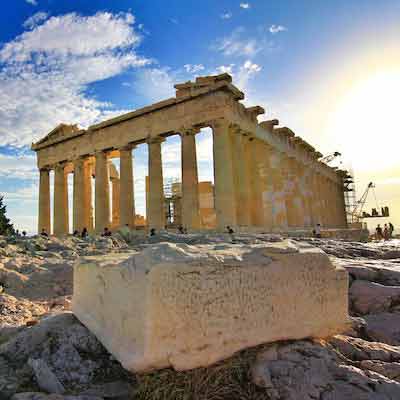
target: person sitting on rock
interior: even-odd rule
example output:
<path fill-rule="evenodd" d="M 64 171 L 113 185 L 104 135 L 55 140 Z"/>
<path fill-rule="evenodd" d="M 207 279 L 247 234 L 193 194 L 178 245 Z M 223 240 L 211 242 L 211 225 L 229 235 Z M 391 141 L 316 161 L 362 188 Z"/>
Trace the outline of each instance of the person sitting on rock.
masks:
<path fill-rule="evenodd" d="M 42 227 L 41 236 L 46 237 L 48 237 L 48 235 L 44 227 L 43 229 Z"/>
<path fill-rule="evenodd" d="M 109 227 L 105 227 L 103 232 L 102 235 L 104 237 L 108 237 L 112 235 L 111 231 L 107 228 Z"/>
<path fill-rule="evenodd" d="M 86 227 L 84 227 L 82 231 L 81 236 L 82 238 L 86 238 L 88 235 L 88 231 Z"/>

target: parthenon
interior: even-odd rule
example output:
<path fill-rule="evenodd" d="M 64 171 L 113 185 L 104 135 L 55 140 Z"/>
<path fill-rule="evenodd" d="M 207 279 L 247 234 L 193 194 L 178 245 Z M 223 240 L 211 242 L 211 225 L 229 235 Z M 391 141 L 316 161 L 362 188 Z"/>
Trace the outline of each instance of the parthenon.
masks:
<path fill-rule="evenodd" d="M 181 135 L 182 193 L 181 214 L 183 226 L 192 231 L 203 229 L 199 217 L 199 188 L 195 136 L 202 128 L 211 127 L 213 139 L 215 230 L 223 231 L 228 226 L 243 230 L 258 229 L 268 232 L 283 232 L 293 229 L 305 229 L 319 224 L 327 228 L 345 228 L 347 224 L 344 197 L 343 177 L 345 172 L 331 167 L 319 160 L 322 154 L 288 128 L 280 127 L 277 120 L 258 122 L 258 116 L 264 114 L 264 109 L 258 106 L 247 107 L 240 102 L 245 95 L 232 84 L 232 78 L 229 74 L 199 77 L 193 81 L 175 85 L 176 93 L 174 97 L 83 129 L 73 125 L 61 124 L 31 147 L 37 154 L 37 162 L 40 172 L 38 229 L 57 235 L 69 234 L 68 175 L 73 173 L 73 229 L 79 231 L 86 227 L 91 232 L 101 232 L 106 227 L 135 226 L 135 209 L 133 151 L 138 144 L 148 143 L 148 182 L 147 229 L 164 230 L 165 222 L 161 144 L 170 135 Z M 50 170 L 54 170 L 53 223 L 51 227 Z M 121 161 L 119 174 L 108 160 L 118 157 Z M 96 188 L 92 194 L 92 180 L 94 176 Z"/>

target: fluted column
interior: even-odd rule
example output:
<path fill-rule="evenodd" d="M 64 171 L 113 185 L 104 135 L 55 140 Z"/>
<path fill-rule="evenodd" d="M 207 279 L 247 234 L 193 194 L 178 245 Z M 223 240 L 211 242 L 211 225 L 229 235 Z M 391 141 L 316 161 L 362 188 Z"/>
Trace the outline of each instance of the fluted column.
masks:
<path fill-rule="evenodd" d="M 81 158 L 74 161 L 73 189 L 73 230 L 81 231 L 86 226 L 85 215 L 87 205 L 85 201 L 85 192 L 84 169 L 84 160 Z"/>
<path fill-rule="evenodd" d="M 313 183 L 312 181 L 313 189 L 313 200 L 314 204 L 313 211 L 313 222 L 314 226 L 322 223 L 321 210 L 322 212 L 321 198 L 319 178 L 319 175 L 317 171 L 314 171 L 312 178 L 313 178 Z"/>
<path fill-rule="evenodd" d="M 109 183 L 110 179 L 109 174 L 109 170 L 107 158 L 107 154 L 104 152 L 96 152 L 95 179 L 95 229 L 98 234 L 103 231 L 105 227 L 110 228 L 110 202 Z"/>
<path fill-rule="evenodd" d="M 273 231 L 273 200 L 274 192 L 273 181 L 271 171 L 271 154 L 272 148 L 264 142 L 260 141 L 257 144 L 256 158 L 258 166 L 258 177 L 260 185 L 261 209 L 261 217 L 260 224 L 266 231 Z"/>
<path fill-rule="evenodd" d="M 48 169 L 40 169 L 39 194 L 39 200 L 38 231 L 39 233 L 44 229 L 46 233 L 51 234 L 50 205 L 50 178 Z"/>
<path fill-rule="evenodd" d="M 214 170 L 215 198 L 215 203 L 217 222 L 217 229 L 221 231 L 225 230 L 226 226 L 236 226 L 237 222 L 235 193 L 233 167 L 232 154 L 232 149 L 230 135 L 229 123 L 225 119 L 212 122 L 213 136 Z"/>
<path fill-rule="evenodd" d="M 120 189 L 121 187 L 119 178 L 115 177 L 115 178 L 111 179 L 112 189 L 112 226 L 116 228 L 120 226 Z"/>
<path fill-rule="evenodd" d="M 65 166 L 62 164 L 55 166 L 54 183 L 54 235 L 64 235 L 69 233 L 69 223 L 68 200 L 68 180 L 67 182 L 68 175 L 65 171 Z"/>
<path fill-rule="evenodd" d="M 312 211 L 313 207 L 312 202 L 313 201 L 312 194 L 312 178 L 311 173 L 312 173 L 311 169 L 309 165 L 304 165 L 303 181 L 304 217 L 304 227 L 308 227 L 312 226 Z"/>
<path fill-rule="evenodd" d="M 148 207 L 148 225 L 149 229 L 164 229 L 165 225 L 164 199 L 163 182 L 163 177 L 161 153 L 161 144 L 163 139 L 159 137 L 148 139 L 148 144 L 149 164 L 148 168 L 149 174 L 149 189 L 148 198 L 149 202 Z"/>
<path fill-rule="evenodd" d="M 232 138 L 233 164 L 236 203 L 241 206 L 236 207 L 237 222 L 239 226 L 250 226 L 250 185 L 247 165 L 246 164 L 246 155 L 248 139 L 241 130 L 236 127 L 232 129 L 232 133 L 231 140 Z"/>
<path fill-rule="evenodd" d="M 195 138 L 195 134 L 198 133 L 198 130 L 191 129 L 181 132 L 181 157 L 182 179 L 182 225 L 187 228 L 196 230 L 200 228 L 199 199 L 198 177 L 196 147 Z"/>
<path fill-rule="evenodd" d="M 289 158 L 288 163 L 289 169 L 287 189 L 287 199 L 286 203 L 287 207 L 287 211 L 288 225 L 295 227 L 304 227 L 304 216 L 305 210 L 304 199 L 300 189 L 300 181 L 302 177 L 303 170 L 300 164 L 293 158 Z"/>
<path fill-rule="evenodd" d="M 277 151 L 273 150 L 270 157 L 271 163 L 271 173 L 273 188 L 274 188 L 273 199 L 272 215 L 273 221 L 273 230 L 283 231 L 287 230 L 288 226 L 287 217 L 287 211 L 285 201 L 285 174 L 284 170 L 286 167 L 284 160 L 281 154 Z"/>
<path fill-rule="evenodd" d="M 249 197 L 250 225 L 263 227 L 263 212 L 262 193 L 263 191 L 261 179 L 261 172 L 260 159 L 265 156 L 260 153 L 259 148 L 261 141 L 251 137 L 247 140 L 245 140 L 245 147 L 244 147 L 247 169 L 247 173 L 249 177 Z"/>
<path fill-rule="evenodd" d="M 122 226 L 128 225 L 133 228 L 135 225 L 135 216 L 134 193 L 133 165 L 132 154 L 132 147 L 127 147 L 120 150 L 120 178 L 121 182 L 120 193 L 120 222 Z"/>

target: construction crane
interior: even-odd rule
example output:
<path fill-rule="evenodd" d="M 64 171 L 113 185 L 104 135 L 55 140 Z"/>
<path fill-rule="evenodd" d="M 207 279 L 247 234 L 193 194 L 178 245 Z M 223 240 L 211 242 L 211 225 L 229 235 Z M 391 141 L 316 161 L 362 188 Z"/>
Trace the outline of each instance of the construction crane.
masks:
<path fill-rule="evenodd" d="M 377 198 L 375 192 L 375 184 L 372 182 L 370 182 L 364 192 L 360 199 L 355 204 L 353 209 L 351 212 L 352 221 L 361 219 L 366 218 L 370 218 L 389 217 L 389 209 L 387 206 L 380 208 L 378 204 Z M 369 193 L 372 193 L 374 197 L 376 205 L 376 208 L 372 208 L 371 214 L 364 211 L 363 210 L 367 201 Z"/>
<path fill-rule="evenodd" d="M 336 158 L 341 156 L 341 153 L 336 151 L 334 153 L 330 154 L 327 155 L 321 158 L 320 159 L 319 161 L 323 162 L 327 164 L 328 164 Z"/>

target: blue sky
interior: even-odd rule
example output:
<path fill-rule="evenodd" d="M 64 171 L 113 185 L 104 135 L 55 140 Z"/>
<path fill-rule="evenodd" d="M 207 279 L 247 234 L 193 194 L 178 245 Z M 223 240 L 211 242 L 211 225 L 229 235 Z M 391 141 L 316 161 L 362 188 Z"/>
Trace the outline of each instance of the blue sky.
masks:
<path fill-rule="evenodd" d="M 3 4 L 0 22 L 0 192 L 4 194 L 10 216 L 19 228 L 34 231 L 36 227 L 38 173 L 35 167 L 35 158 L 29 149 L 31 142 L 42 137 L 60 122 L 77 123 L 84 127 L 106 118 L 174 95 L 173 84 L 191 79 L 196 76 L 225 72 L 232 73 L 236 85 L 246 93 L 246 104 L 261 104 L 267 111 L 265 118 L 276 118 L 324 152 L 339 150 L 345 154 L 345 162 L 355 169 L 361 190 L 370 178 L 380 181 L 383 201 L 396 207 L 400 196 L 400 179 L 396 146 L 385 147 L 380 139 L 374 144 L 376 131 L 381 119 L 388 120 L 386 108 L 378 106 L 388 99 L 387 92 L 371 93 L 372 100 L 358 109 L 347 101 L 348 93 L 379 73 L 385 78 L 393 70 L 395 81 L 399 76 L 400 0 L 272 1 L 211 1 L 155 0 L 151 1 L 117 0 L 15 0 L 9 5 Z M 179 140 L 175 138 L 163 144 L 163 161 L 167 177 L 179 177 Z M 201 179 L 212 179 L 210 134 L 206 132 L 197 138 Z M 139 212 L 144 213 L 143 185 L 147 158 L 146 149 L 142 146 L 135 151 L 137 206 Z M 362 111 L 369 107 L 377 111 L 373 130 L 370 123 L 360 131 L 357 127 L 371 116 Z M 390 79 L 383 80 L 391 102 L 397 99 Z M 389 125 L 388 142 L 399 145 L 398 137 Z M 371 166 L 371 159 L 382 156 L 382 160 Z"/>

